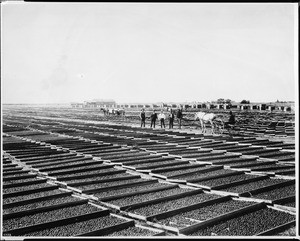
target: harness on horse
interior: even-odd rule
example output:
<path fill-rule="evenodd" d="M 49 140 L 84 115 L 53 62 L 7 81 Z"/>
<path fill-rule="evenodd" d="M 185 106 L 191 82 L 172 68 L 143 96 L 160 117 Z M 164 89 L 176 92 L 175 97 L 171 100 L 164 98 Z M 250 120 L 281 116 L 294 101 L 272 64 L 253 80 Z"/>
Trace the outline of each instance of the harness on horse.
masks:
<path fill-rule="evenodd" d="M 206 127 L 206 123 L 210 123 L 213 133 L 216 129 L 220 134 L 223 130 L 224 126 L 223 121 L 217 118 L 218 117 L 217 115 L 213 113 L 200 112 L 196 114 L 196 116 L 195 120 L 198 119 L 199 119 L 202 131 L 204 131 L 205 133 Z"/>

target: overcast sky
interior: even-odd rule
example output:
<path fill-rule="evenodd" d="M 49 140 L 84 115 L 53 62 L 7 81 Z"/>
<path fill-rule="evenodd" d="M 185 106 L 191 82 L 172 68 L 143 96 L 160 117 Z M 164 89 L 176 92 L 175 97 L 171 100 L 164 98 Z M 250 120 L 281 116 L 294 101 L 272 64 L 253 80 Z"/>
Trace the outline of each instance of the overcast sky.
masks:
<path fill-rule="evenodd" d="M 120 103 L 128 102 L 191 101 L 208 101 L 224 98 L 239 101 L 243 100 L 258 101 L 295 100 L 296 68 L 294 61 L 296 52 L 295 45 L 297 4 L 221 4 L 179 3 L 175 4 L 109 3 L 11 3 L 5 2 L 2 7 L 2 103 L 65 103 L 96 99 L 113 99 Z"/>

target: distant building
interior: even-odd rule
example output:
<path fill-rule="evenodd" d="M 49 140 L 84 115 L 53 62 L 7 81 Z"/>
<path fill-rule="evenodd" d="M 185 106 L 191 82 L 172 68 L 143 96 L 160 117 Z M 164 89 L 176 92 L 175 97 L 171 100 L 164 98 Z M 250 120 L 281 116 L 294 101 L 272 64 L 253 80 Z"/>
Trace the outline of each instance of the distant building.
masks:
<path fill-rule="evenodd" d="M 105 107 L 109 108 L 114 107 L 116 106 L 116 102 L 114 100 L 110 99 L 94 99 L 96 100 L 88 101 L 90 102 L 86 101 L 85 102 L 85 107 L 90 108 L 107 108 Z"/>
<path fill-rule="evenodd" d="M 97 100 L 88 101 L 84 101 L 84 103 L 71 103 L 71 106 L 74 108 L 111 108 L 116 106 L 117 105 L 115 101 L 110 99 L 95 99 Z"/>
<path fill-rule="evenodd" d="M 84 106 L 84 104 L 82 103 L 78 103 L 72 102 L 71 104 L 72 108 L 83 108 Z"/>
<path fill-rule="evenodd" d="M 205 102 L 200 102 L 196 101 L 190 102 L 162 102 L 150 103 L 152 102 L 144 103 L 117 103 L 111 99 L 98 99 L 90 101 L 84 101 L 84 103 L 71 103 L 72 108 L 123 108 L 138 109 L 145 108 L 149 109 L 160 108 L 168 108 L 201 109 L 209 109 L 238 110 L 236 111 L 242 110 L 253 111 L 251 110 L 262 111 L 274 111 L 295 112 L 295 102 L 291 101 L 283 102 L 264 102 L 266 103 L 258 102 L 253 102 L 245 104 L 239 103 L 241 102 L 232 101 L 229 103 L 218 103 L 217 101 Z"/>

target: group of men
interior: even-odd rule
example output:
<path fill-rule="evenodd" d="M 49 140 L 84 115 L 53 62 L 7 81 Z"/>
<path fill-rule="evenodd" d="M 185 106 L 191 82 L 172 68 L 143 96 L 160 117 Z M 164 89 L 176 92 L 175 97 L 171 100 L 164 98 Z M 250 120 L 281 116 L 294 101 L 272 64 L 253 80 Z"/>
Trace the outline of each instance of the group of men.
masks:
<path fill-rule="evenodd" d="M 150 117 L 150 122 L 151 120 L 150 127 L 153 128 L 151 127 L 155 128 L 156 120 L 159 119 L 161 128 L 165 128 L 165 122 L 166 116 L 163 111 L 162 109 L 158 116 L 156 112 L 154 109 Z M 169 129 L 173 129 L 174 125 L 175 114 L 173 110 L 171 108 L 170 111 L 168 113 L 169 125 Z M 231 110 L 229 113 L 229 119 L 228 121 L 223 124 L 225 124 L 225 128 L 227 128 L 234 125 L 236 121 L 235 122 L 235 117 Z M 182 110 L 183 109 L 178 109 L 176 113 L 176 116 L 178 121 L 179 129 L 181 129 L 181 124 L 183 115 Z M 145 127 L 146 117 L 145 111 L 146 110 L 142 109 L 140 115 L 141 123 L 141 127 Z"/>
<path fill-rule="evenodd" d="M 150 127 L 153 128 L 151 127 L 155 128 L 156 120 L 159 119 L 161 128 L 165 128 L 165 122 L 166 116 L 162 109 L 158 116 L 155 110 L 154 109 L 150 117 L 150 122 L 151 120 Z M 173 110 L 171 108 L 170 111 L 168 113 L 169 125 L 169 129 L 173 129 L 174 125 L 175 114 Z M 141 127 L 145 127 L 146 116 L 145 111 L 146 110 L 142 109 L 140 115 L 141 123 Z M 182 113 L 182 109 L 178 109 L 176 113 L 177 121 L 178 119 L 179 129 L 181 129 L 181 122 L 183 114 Z"/>

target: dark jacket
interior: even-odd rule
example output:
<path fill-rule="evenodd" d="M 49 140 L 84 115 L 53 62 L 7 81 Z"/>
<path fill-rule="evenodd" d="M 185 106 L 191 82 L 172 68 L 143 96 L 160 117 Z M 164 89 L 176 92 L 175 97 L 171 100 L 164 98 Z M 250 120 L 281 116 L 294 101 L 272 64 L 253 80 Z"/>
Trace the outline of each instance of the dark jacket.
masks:
<path fill-rule="evenodd" d="M 231 124 L 235 124 L 235 117 L 232 113 L 232 115 L 230 115 L 229 120 L 230 125 Z"/>
<path fill-rule="evenodd" d="M 150 117 L 151 120 L 156 121 L 157 117 L 157 114 L 156 113 L 152 113 Z"/>
<path fill-rule="evenodd" d="M 177 118 L 182 118 L 183 114 L 182 116 L 182 112 L 183 111 L 179 110 L 177 112 Z"/>
<path fill-rule="evenodd" d="M 140 116 L 142 120 L 145 120 L 146 119 L 145 112 L 141 112 Z"/>

